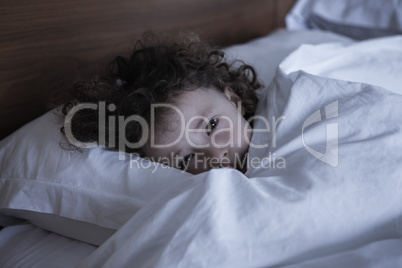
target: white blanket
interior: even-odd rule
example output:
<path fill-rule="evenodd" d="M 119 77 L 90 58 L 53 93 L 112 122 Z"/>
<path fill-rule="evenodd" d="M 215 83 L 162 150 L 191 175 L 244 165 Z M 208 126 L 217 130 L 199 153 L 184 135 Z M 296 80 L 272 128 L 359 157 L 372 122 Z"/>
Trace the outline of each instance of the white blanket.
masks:
<path fill-rule="evenodd" d="M 291 265 L 295 267 L 363 267 L 402 267 L 402 96 L 378 87 L 362 84 L 329 79 L 308 74 L 301 71 L 287 75 L 278 70 L 277 77 L 262 97 L 256 114 L 269 118 L 270 131 L 253 133 L 252 143 L 261 145 L 269 142 L 269 147 L 250 149 L 250 159 L 264 159 L 251 165 L 245 175 L 230 169 L 218 169 L 195 176 L 179 186 L 170 187 L 156 196 L 96 251 L 81 263 L 81 267 L 194 267 L 273 267 Z M 254 126 L 256 130 L 266 128 L 259 119 Z"/>
<path fill-rule="evenodd" d="M 346 42 L 336 42 L 320 44 L 304 44 L 288 56 L 280 65 L 284 72 L 288 74 L 295 71 L 302 70 L 308 73 L 325 77 L 356 82 L 362 82 L 383 87 L 396 93 L 402 94 L 402 77 L 401 73 L 402 67 L 402 35 L 397 35 L 388 37 L 371 39 L 361 42 L 348 43 Z"/>

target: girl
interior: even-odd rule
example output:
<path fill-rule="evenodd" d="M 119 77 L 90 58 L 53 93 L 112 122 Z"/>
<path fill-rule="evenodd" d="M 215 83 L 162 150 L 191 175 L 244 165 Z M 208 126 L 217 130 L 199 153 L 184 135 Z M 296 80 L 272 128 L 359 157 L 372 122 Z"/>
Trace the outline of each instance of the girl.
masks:
<path fill-rule="evenodd" d="M 70 141 L 78 141 L 82 143 L 94 143 L 112 149 L 135 153 L 142 157 L 196 174 L 217 167 L 232 167 L 245 172 L 245 162 L 252 132 L 251 122 L 258 100 L 254 91 L 261 87 L 253 67 L 238 61 L 229 62 L 225 60 L 223 51 L 206 44 L 193 35 L 174 41 L 160 41 L 152 36 L 144 36 L 144 42 L 137 42 L 131 57 L 117 57 L 111 64 L 107 75 L 93 80 L 76 83 L 69 100 L 62 107 L 63 114 L 68 117 L 69 124 L 62 130 Z M 72 109 L 81 104 L 97 104 L 96 108 Z"/>

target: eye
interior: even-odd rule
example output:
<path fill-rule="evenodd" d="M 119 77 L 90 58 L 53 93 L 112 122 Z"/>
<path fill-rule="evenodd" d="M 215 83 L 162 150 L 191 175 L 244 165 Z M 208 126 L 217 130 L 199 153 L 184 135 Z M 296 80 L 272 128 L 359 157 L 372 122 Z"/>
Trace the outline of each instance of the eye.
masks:
<path fill-rule="evenodd" d="M 179 168 L 183 170 L 187 169 L 189 163 L 193 157 L 194 155 L 194 153 L 191 154 L 187 155 L 186 155 L 180 163 L 179 166 Z"/>
<path fill-rule="evenodd" d="M 206 134 L 210 134 L 213 129 L 215 128 L 218 123 L 218 119 L 216 118 L 214 118 L 210 120 L 207 126 L 206 132 L 208 133 Z"/>

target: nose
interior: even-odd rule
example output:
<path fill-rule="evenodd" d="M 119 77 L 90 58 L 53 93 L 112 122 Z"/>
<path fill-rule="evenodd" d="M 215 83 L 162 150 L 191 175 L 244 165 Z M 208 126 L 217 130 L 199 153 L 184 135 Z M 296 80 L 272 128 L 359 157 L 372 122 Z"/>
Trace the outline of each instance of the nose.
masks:
<path fill-rule="evenodd" d="M 222 131 L 220 132 L 215 134 L 211 139 L 206 153 L 207 153 L 209 157 L 213 157 L 222 160 L 220 159 L 228 158 L 229 148 L 230 144 L 231 144 L 230 140 L 231 136 L 227 131 Z"/>
<path fill-rule="evenodd" d="M 208 160 L 208 161 L 211 165 L 211 167 L 230 167 L 231 165 L 228 153 L 228 148 L 226 147 L 222 148 L 210 147 L 211 148 L 207 148 L 204 152 L 205 156 Z"/>

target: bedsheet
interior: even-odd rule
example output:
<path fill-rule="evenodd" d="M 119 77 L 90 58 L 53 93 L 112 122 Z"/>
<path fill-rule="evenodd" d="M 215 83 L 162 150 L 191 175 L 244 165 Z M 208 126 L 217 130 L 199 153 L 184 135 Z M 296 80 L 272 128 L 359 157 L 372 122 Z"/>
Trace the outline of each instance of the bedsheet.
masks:
<path fill-rule="evenodd" d="M 5 268 L 25 267 L 34 268 L 55 267 L 60 268 L 64 267 L 69 268 L 73 267 L 97 248 L 88 244 L 64 237 L 47 231 L 28 223 L 21 223 L 16 225 L 8 226 L 0 231 L 0 267 Z"/>
<path fill-rule="evenodd" d="M 250 147 L 248 171 L 244 174 L 232 169 L 218 169 L 189 178 L 185 183 L 167 188 L 156 196 L 100 247 L 80 263 L 79 267 L 167 267 L 283 267 L 344 267 L 358 267 L 362 263 L 367 267 L 401 267 L 402 206 L 402 96 L 382 88 L 362 83 L 342 81 L 313 75 L 300 71 L 287 74 L 278 69 L 276 78 L 262 96 L 256 114 L 270 120 L 256 120 L 253 128 L 262 130 L 253 134 L 252 143 L 262 148 Z"/>

